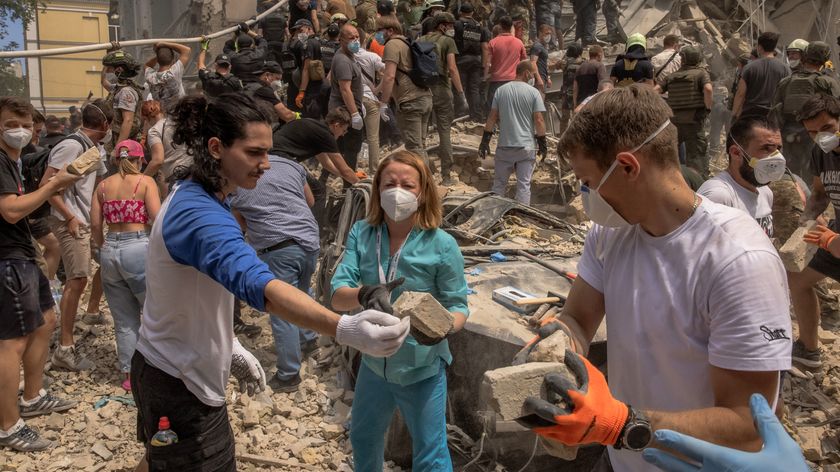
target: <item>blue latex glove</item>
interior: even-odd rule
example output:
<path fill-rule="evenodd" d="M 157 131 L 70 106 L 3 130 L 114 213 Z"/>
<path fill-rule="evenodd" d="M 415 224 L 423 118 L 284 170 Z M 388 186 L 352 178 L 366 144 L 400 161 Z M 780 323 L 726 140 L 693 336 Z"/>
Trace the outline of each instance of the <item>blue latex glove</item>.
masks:
<path fill-rule="evenodd" d="M 761 451 L 757 453 L 745 452 L 716 445 L 669 430 L 660 430 L 655 432 L 655 440 L 661 445 L 684 455 L 697 463 L 696 465 L 688 462 L 664 451 L 652 448 L 643 451 L 643 459 L 667 472 L 687 472 L 691 471 L 718 472 L 764 472 L 773 471 L 796 472 L 808 472 L 809 469 L 799 447 L 787 433 L 779 422 L 762 395 L 754 393 L 750 400 L 751 411 L 764 445 Z"/>

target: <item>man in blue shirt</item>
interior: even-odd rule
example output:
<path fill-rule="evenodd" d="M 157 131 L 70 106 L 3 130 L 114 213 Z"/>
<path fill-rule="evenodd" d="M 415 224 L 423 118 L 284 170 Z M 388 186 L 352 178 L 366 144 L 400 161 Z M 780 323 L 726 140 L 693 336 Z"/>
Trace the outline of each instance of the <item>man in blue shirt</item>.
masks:
<path fill-rule="evenodd" d="M 315 269 L 320 248 L 318 226 L 311 209 L 315 197 L 306 181 L 307 171 L 294 160 L 276 155 L 269 155 L 270 167 L 260 179 L 254 189 L 239 189 L 231 200 L 234 215 L 242 227 L 248 241 L 256 251 L 259 258 L 266 263 L 277 278 L 308 293 L 311 279 Z M 303 350 L 306 354 L 316 349 L 316 332 L 302 328 L 278 317 L 271 317 L 271 324 L 277 357 L 277 371 L 271 384 L 275 392 L 295 392 L 301 381 L 299 373 Z"/>
<path fill-rule="evenodd" d="M 537 73 L 535 65 L 528 59 L 519 63 L 516 69 L 516 79 L 498 89 L 494 96 L 479 151 L 479 155 L 483 158 L 489 153 L 489 146 L 495 125 L 499 123 L 500 133 L 495 156 L 495 176 L 492 192 L 504 196 L 510 175 L 515 171 L 517 184 L 515 199 L 526 205 L 530 204 L 530 181 L 536 161 L 536 143 L 542 159 L 547 155 L 547 145 L 545 135 L 545 123 L 542 114 L 546 109 L 539 91 L 533 86 Z"/>

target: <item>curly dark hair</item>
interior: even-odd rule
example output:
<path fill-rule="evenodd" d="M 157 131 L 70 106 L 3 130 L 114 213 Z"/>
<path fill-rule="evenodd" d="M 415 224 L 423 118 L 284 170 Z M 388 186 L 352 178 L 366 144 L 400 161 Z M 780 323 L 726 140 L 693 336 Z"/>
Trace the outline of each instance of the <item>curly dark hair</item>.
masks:
<path fill-rule="evenodd" d="M 250 123 L 264 123 L 271 126 L 272 122 L 270 110 L 246 95 L 235 93 L 222 94 L 211 102 L 205 96 L 188 96 L 181 99 L 173 108 L 170 116 L 176 124 L 172 139 L 176 144 L 185 146 L 188 154 L 193 157 L 193 163 L 188 167 L 177 167 L 173 176 L 177 181 L 190 178 L 201 185 L 209 194 L 221 191 L 225 184 L 225 180 L 221 173 L 220 161 L 211 156 L 208 149 L 209 138 L 217 137 L 224 146 L 231 146 L 235 140 L 245 138 L 245 126 Z"/>

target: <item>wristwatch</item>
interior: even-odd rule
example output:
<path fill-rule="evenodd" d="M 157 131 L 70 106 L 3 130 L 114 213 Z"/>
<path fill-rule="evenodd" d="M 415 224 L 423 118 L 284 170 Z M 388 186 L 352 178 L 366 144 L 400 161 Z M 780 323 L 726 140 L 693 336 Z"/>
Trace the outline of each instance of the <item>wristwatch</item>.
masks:
<path fill-rule="evenodd" d="M 625 448 L 634 451 L 641 451 L 649 445 L 652 439 L 652 429 L 649 421 L 642 411 L 635 409 L 628 405 L 629 413 L 628 418 L 614 447 L 616 449 Z"/>

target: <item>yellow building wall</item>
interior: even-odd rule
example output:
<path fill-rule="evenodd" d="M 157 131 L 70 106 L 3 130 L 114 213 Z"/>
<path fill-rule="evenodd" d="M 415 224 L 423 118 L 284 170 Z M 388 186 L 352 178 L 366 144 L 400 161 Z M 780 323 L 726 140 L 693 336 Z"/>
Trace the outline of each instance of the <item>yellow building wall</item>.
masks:
<path fill-rule="evenodd" d="M 43 57 L 39 59 L 41 90 L 31 95 L 42 95 L 44 106 L 49 113 L 64 115 L 70 105 L 80 105 L 92 90 L 94 97 L 104 97 L 107 93 L 100 85 L 101 60 L 104 50 L 86 53 Z M 108 3 L 60 1 L 46 1 L 39 5 L 37 13 L 38 41 L 40 49 L 68 47 L 94 43 L 104 43 L 109 41 L 107 10 Z"/>

